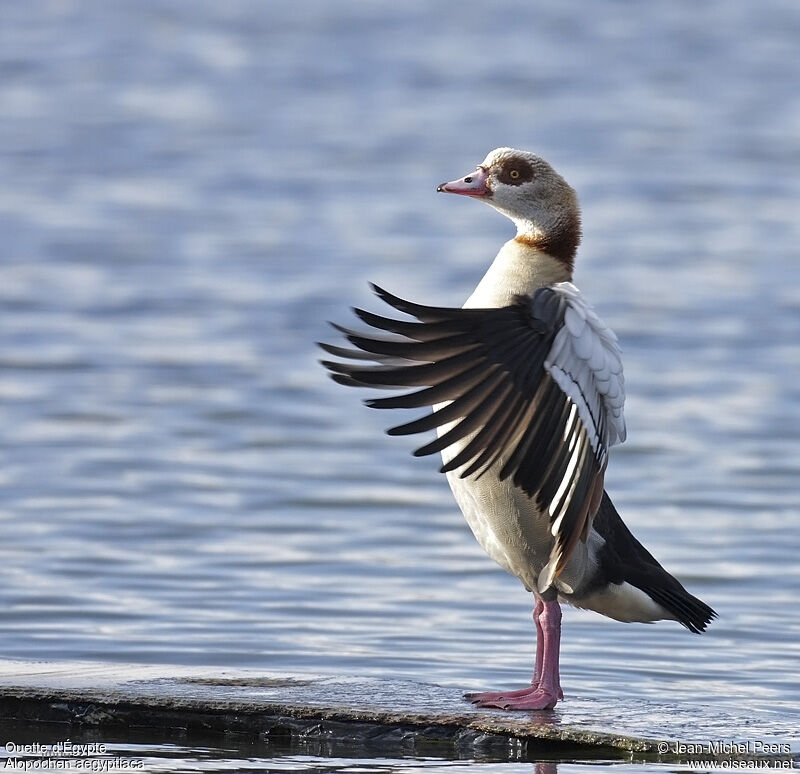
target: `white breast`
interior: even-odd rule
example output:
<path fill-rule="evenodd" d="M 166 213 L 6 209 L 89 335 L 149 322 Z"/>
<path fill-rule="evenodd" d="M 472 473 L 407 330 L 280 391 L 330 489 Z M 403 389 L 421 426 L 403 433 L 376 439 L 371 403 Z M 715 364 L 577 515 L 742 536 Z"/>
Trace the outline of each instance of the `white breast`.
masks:
<path fill-rule="evenodd" d="M 539 573 L 548 560 L 552 543 L 547 517 L 538 512 L 533 501 L 511 483 L 510 479 L 501 482 L 497 474 L 503 464 L 502 460 L 479 478 L 460 479 L 457 472 L 448 472 L 447 477 L 455 499 L 478 542 L 487 554 L 505 570 L 519 578 L 528 589 L 535 589 Z M 564 266 L 550 256 L 511 240 L 504 245 L 480 282 L 465 304 L 465 308 L 498 307 L 510 304 L 516 295 L 529 295 L 541 286 L 568 280 L 568 274 Z M 442 451 L 442 458 L 446 462 L 453 458 L 470 440 L 470 436 Z M 437 431 L 441 437 L 452 425 L 439 427 Z"/>

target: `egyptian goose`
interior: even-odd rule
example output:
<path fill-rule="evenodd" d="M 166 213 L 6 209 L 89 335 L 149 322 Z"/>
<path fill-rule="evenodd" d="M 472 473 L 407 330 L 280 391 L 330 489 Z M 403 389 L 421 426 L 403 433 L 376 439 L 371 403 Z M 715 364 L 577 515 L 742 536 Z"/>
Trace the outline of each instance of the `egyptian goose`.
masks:
<path fill-rule="evenodd" d="M 675 619 L 693 633 L 703 632 L 717 613 L 690 593 L 654 559 L 625 526 L 603 486 L 610 447 L 625 440 L 623 368 L 617 339 L 571 282 L 576 251 L 580 240 L 580 212 L 574 190 L 541 158 L 529 152 L 499 147 L 466 177 L 438 186 L 439 191 L 479 198 L 513 220 L 517 236 L 504 244 L 463 308 L 425 306 L 403 300 L 373 285 L 378 297 L 410 319 L 388 318 L 355 308 L 355 315 L 382 334 L 360 333 L 336 326 L 357 349 L 320 345 L 330 354 L 351 362 L 323 362 L 337 382 L 358 386 L 416 389 L 409 393 L 367 400 L 367 405 L 380 409 L 433 407 L 433 412 L 387 431 L 394 436 L 436 430 L 439 436 L 414 452 L 418 456 L 440 452 L 453 494 L 478 542 L 492 559 L 517 578 L 534 594 L 537 649 L 532 685 L 518 691 L 466 694 L 478 706 L 520 710 L 552 709 L 562 695 L 559 673 L 561 601 L 628 623 Z"/>

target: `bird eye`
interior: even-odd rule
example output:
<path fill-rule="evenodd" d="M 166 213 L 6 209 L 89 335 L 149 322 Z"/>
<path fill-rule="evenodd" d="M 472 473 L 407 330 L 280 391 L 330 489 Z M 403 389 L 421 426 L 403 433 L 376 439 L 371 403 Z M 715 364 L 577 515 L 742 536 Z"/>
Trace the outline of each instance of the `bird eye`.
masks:
<path fill-rule="evenodd" d="M 501 183 L 514 186 L 518 186 L 533 179 L 534 175 L 534 170 L 530 163 L 524 159 L 515 158 L 507 160 L 498 166 L 497 177 Z"/>

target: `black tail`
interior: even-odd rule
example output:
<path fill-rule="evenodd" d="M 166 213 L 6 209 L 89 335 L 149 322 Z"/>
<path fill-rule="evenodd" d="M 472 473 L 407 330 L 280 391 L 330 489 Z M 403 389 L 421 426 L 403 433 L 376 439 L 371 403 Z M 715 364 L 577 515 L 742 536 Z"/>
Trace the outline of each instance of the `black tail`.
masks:
<path fill-rule="evenodd" d="M 594 528 L 607 541 L 601 553 L 601 562 L 610 582 L 615 583 L 627 582 L 641 590 L 675 617 L 681 624 L 694 633 L 702 633 L 713 619 L 719 617 L 713 609 L 687 591 L 680 582 L 667 572 L 633 535 L 621 519 L 608 495 L 604 492 L 601 504 L 593 524 Z"/>
<path fill-rule="evenodd" d="M 660 576 L 651 580 L 651 576 L 629 577 L 628 582 L 645 592 L 657 603 L 667 610 L 684 626 L 692 632 L 698 634 L 704 632 L 710 622 L 717 617 L 717 613 L 710 607 L 699 599 L 688 592 L 683 585 L 659 565 Z"/>

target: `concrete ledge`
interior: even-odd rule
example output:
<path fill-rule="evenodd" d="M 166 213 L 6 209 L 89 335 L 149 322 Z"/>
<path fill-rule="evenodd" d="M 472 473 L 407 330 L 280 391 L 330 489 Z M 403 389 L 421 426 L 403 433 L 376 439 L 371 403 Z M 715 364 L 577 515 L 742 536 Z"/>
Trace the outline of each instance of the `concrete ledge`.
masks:
<path fill-rule="evenodd" d="M 106 664 L 61 664 L 26 662 L 0 662 L 0 719 L 31 723 L 63 723 L 84 730 L 155 729 L 213 736 L 234 734 L 262 741 L 285 750 L 306 751 L 311 742 L 325 754 L 372 755 L 409 755 L 502 760 L 548 759 L 607 759 L 680 761 L 693 756 L 679 754 L 675 743 L 690 744 L 689 738 L 624 734 L 625 718 L 631 719 L 627 727 L 638 728 L 646 721 L 647 707 L 622 707 L 609 719 L 596 703 L 571 699 L 557 712 L 507 713 L 474 709 L 455 689 L 406 681 L 270 676 L 247 672 L 215 674 L 210 670 Z M 651 707 L 650 718 L 664 716 L 664 707 Z M 727 753 L 717 758 L 730 759 L 754 756 Z M 726 738 L 711 728 L 710 739 Z"/>

